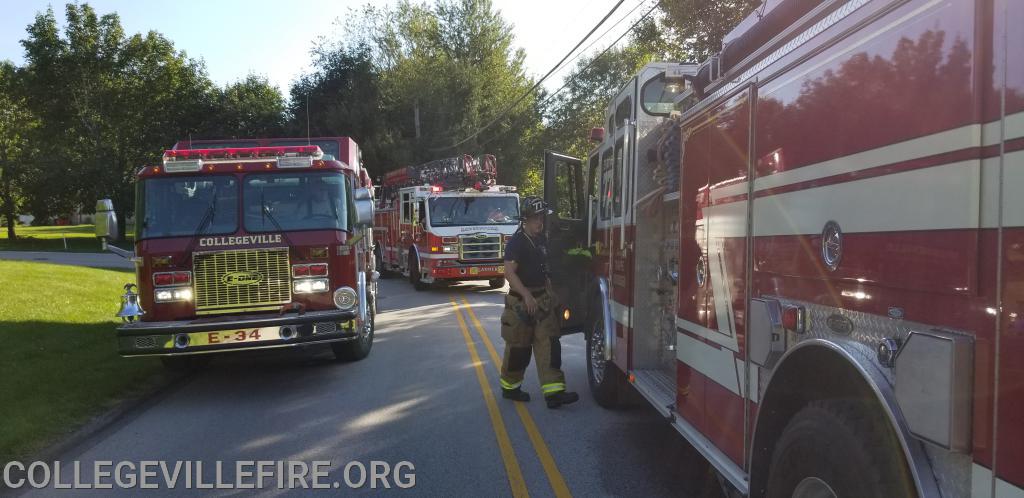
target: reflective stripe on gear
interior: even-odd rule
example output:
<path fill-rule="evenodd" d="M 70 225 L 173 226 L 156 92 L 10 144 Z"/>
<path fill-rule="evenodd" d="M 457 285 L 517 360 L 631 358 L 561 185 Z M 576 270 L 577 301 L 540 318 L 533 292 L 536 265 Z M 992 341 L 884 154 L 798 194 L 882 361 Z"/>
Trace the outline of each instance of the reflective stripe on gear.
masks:
<path fill-rule="evenodd" d="M 542 385 L 542 391 L 546 394 L 551 394 L 563 391 L 565 391 L 565 383 L 550 383 Z"/>
<path fill-rule="evenodd" d="M 508 390 L 512 390 L 520 388 L 522 381 L 514 382 L 510 382 L 500 378 L 500 382 L 503 389 Z"/>

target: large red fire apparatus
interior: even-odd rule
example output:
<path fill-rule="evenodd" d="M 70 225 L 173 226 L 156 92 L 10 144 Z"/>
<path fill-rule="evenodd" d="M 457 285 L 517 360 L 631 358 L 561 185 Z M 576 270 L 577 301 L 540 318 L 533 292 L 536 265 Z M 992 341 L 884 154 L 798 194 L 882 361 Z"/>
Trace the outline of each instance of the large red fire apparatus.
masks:
<path fill-rule="evenodd" d="M 377 260 L 382 271 L 400 273 L 408 278 L 417 291 L 427 289 L 431 284 L 467 280 L 487 280 L 491 288 L 499 288 L 505 285 L 503 256 L 504 244 L 518 228 L 519 199 L 515 187 L 496 185 L 497 169 L 494 155 L 484 155 L 477 158 L 465 155 L 398 169 L 387 173 L 381 185 L 374 225 Z"/>
<path fill-rule="evenodd" d="M 606 128 L 591 133 L 600 143 L 585 162 L 555 152 L 546 154 L 545 195 L 558 209 L 546 224 L 554 255 L 576 247 L 592 247 L 590 265 L 553 265 L 560 291 L 587 328 L 588 373 L 592 394 L 600 405 L 616 405 L 632 384 L 712 465 L 733 491 L 753 496 L 1024 496 L 1024 149 L 1024 2 L 1013 0 L 777 0 L 764 3 L 726 37 L 722 51 L 700 65 L 649 64 L 624 86 L 608 107 Z M 579 297 L 565 288 L 589 288 Z"/>
<path fill-rule="evenodd" d="M 134 260 L 136 267 L 136 284 L 128 284 L 119 315 L 127 322 L 117 330 L 120 353 L 125 356 L 160 356 L 169 368 L 186 368 L 207 353 L 329 344 L 339 359 L 358 360 L 368 355 L 373 342 L 376 280 L 371 255 L 372 188 L 362 165 L 358 145 L 347 137 L 305 139 L 267 139 L 180 142 L 164 153 L 162 165 L 143 167 L 137 174 L 134 253 L 108 248 Z M 97 204 L 97 235 L 105 241 L 117 234 L 117 221 L 109 199 Z"/>

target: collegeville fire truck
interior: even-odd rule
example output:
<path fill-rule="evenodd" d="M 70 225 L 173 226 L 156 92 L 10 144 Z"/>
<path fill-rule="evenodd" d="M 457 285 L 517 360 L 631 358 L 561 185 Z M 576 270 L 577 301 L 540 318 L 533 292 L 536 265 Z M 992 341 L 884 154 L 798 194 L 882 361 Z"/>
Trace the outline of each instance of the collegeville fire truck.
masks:
<path fill-rule="evenodd" d="M 591 131 L 598 145 L 585 161 L 549 151 L 545 163 L 545 197 L 558 211 L 546 221 L 552 252 L 571 262 L 571 249 L 590 249 L 591 262 L 552 265 L 559 290 L 586 331 L 591 393 L 601 405 L 613 405 L 638 391 L 707 459 L 733 493 L 769 497 L 1024 496 L 1024 24 L 1024 2 L 1014 0 L 775 0 L 764 3 L 724 38 L 723 50 L 699 65 L 651 63 L 627 82 L 609 105 L 604 128 Z"/>
<path fill-rule="evenodd" d="M 504 244 L 518 228 L 519 199 L 514 186 L 496 185 L 497 171 L 495 156 L 483 155 L 478 158 L 463 155 L 397 169 L 386 174 L 381 185 L 374 223 L 375 253 L 382 272 L 406 275 L 416 290 L 424 290 L 432 285 L 467 280 L 486 280 L 491 288 L 499 288 L 505 285 L 503 256 Z"/>
<path fill-rule="evenodd" d="M 207 353 L 329 344 L 339 359 L 356 360 L 368 356 L 373 342 L 376 280 L 371 253 L 372 190 L 356 143 L 347 137 L 180 142 L 163 154 L 163 164 L 141 168 L 137 175 L 134 253 L 110 248 L 136 263 L 136 284 L 127 284 L 119 316 L 126 321 L 117 331 L 119 350 L 123 356 L 160 356 L 169 368 L 187 368 L 208 357 Z M 97 235 L 105 241 L 117 234 L 117 221 L 109 199 L 97 204 Z"/>

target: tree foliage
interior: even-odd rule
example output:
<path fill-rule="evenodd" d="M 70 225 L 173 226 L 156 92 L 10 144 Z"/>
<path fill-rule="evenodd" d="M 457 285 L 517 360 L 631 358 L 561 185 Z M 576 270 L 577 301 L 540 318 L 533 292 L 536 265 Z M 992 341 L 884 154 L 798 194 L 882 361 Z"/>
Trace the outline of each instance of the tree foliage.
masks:
<path fill-rule="evenodd" d="M 392 140 L 382 112 L 379 70 L 372 60 L 370 49 L 365 46 L 332 45 L 323 43 L 312 51 L 314 71 L 301 76 L 291 88 L 287 112 L 291 117 L 287 127 L 289 136 L 349 136 L 359 144 L 364 156 L 364 161 L 370 168 L 390 162 Z"/>
<path fill-rule="evenodd" d="M 86 3 L 65 6 L 67 25 L 61 30 L 51 9 L 39 13 L 26 30 L 24 67 L 2 66 L 0 78 L 0 206 L 9 212 L 25 208 L 43 220 L 81 207 L 88 211 L 97 198 L 112 197 L 122 216 L 131 214 L 134 174 L 139 166 L 158 161 L 162 150 L 180 139 L 320 135 L 353 137 L 363 148 L 365 163 L 376 176 L 396 167 L 454 155 L 492 153 L 498 157 L 501 180 L 529 192 L 539 188 L 541 150 L 548 148 L 586 155 L 586 130 L 600 125 L 607 102 L 639 67 L 652 60 L 699 60 L 717 49 L 722 36 L 759 2 L 751 0 L 661 2 L 655 15 L 632 27 L 625 44 L 582 58 L 566 77 L 566 90 L 552 96 L 527 92 L 535 82 L 525 73 L 525 53 L 516 47 L 512 29 L 488 0 L 438 0 L 431 4 L 404 0 L 390 7 L 367 5 L 348 16 L 336 36 L 319 44 L 311 53 L 313 70 L 293 83 L 287 100 L 262 76 L 250 75 L 221 89 L 210 81 L 203 63 L 178 50 L 160 33 L 126 34 L 116 13 L 99 14 Z"/>
<path fill-rule="evenodd" d="M 663 13 L 663 26 L 672 43 L 691 56 L 691 61 L 699 62 L 720 50 L 723 38 L 752 11 L 761 4 L 761 0 L 676 0 L 659 4 Z"/>
<path fill-rule="evenodd" d="M 228 86 L 220 93 L 219 105 L 216 111 L 217 121 L 221 127 L 218 133 L 211 133 L 228 138 L 281 136 L 284 130 L 285 120 L 285 102 L 278 89 L 270 84 L 265 76 L 250 75 L 245 78 Z M 207 136 L 203 138 L 214 138 Z"/>
<path fill-rule="evenodd" d="M 21 94 L 19 73 L 13 65 L 7 62 L 0 62 L 0 213 L 6 221 L 9 239 L 16 239 L 16 215 L 24 199 L 24 190 L 29 172 L 24 160 L 32 154 L 32 143 L 29 137 L 38 125 L 38 121 L 30 112 L 24 98 Z"/>
<path fill-rule="evenodd" d="M 31 112 L 39 118 L 40 125 L 32 134 L 40 153 L 28 159 L 33 165 L 33 172 L 26 188 L 29 209 L 40 218 L 71 212 L 77 205 L 89 210 L 97 198 L 111 197 L 122 216 L 131 214 L 134 176 L 138 166 L 157 162 L 163 150 L 179 139 L 192 135 L 206 138 L 263 135 L 282 131 L 284 104 L 281 94 L 262 77 L 250 76 L 222 90 L 212 84 L 202 63 L 177 50 L 169 39 L 154 31 L 129 36 L 124 32 L 117 13 L 100 15 L 87 4 L 68 4 L 65 9 L 67 24 L 62 33 L 51 8 L 37 15 L 22 43 L 27 64 L 22 68 L 24 97 Z"/>
<path fill-rule="evenodd" d="M 607 105 L 625 82 L 647 63 L 657 61 L 698 62 L 720 50 L 722 38 L 755 7 L 760 4 L 760 0 L 732 0 L 711 2 L 703 0 L 681 0 L 676 2 L 659 2 L 654 14 L 636 23 L 630 30 L 623 44 L 611 47 L 605 51 L 580 58 L 573 69 L 566 76 L 565 89 L 548 100 L 545 105 L 547 124 L 544 135 L 547 147 L 562 150 L 579 157 L 586 157 L 592 145 L 587 141 L 587 131 L 593 127 L 605 126 L 603 118 Z"/>
<path fill-rule="evenodd" d="M 528 163 L 538 164 L 541 115 L 532 95 L 503 114 L 507 107 L 534 84 L 525 74 L 523 51 L 515 49 L 511 27 L 493 7 L 490 0 L 456 0 L 427 5 L 405 1 L 392 8 L 366 7 L 352 15 L 345 25 L 359 28 L 344 31 L 338 39 L 315 50 L 318 71 L 301 79 L 292 89 L 292 112 L 298 127 L 304 127 L 303 95 L 310 95 L 310 127 L 331 134 L 352 134 L 367 151 L 367 165 L 376 175 L 397 167 L 460 154 L 491 153 L 497 155 L 502 181 L 516 183 Z M 353 124 L 352 132 L 340 127 L 358 116 L 368 119 Z M 353 90 L 346 94 L 329 93 L 334 87 Z M 500 120 L 484 131 L 480 129 L 500 116 Z M 340 115 L 346 110 L 352 113 L 351 118 Z"/>
<path fill-rule="evenodd" d="M 611 47 L 605 51 L 581 58 L 565 77 L 565 89 L 549 98 L 545 106 L 546 116 L 548 120 L 545 135 L 546 147 L 561 150 L 578 157 L 585 157 L 592 145 L 588 142 L 588 131 L 593 127 L 604 126 L 603 117 L 610 100 L 618 93 L 624 83 L 647 63 L 660 60 L 678 60 L 684 56 L 680 49 L 669 42 L 655 20 L 647 19 L 635 26 L 624 45 Z"/>

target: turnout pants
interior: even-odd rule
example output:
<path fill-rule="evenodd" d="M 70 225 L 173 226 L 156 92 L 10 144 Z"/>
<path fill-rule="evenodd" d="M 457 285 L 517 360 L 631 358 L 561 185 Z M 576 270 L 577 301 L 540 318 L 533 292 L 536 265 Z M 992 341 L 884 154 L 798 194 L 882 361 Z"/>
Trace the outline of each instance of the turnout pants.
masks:
<path fill-rule="evenodd" d="M 501 317 L 501 334 L 505 343 L 504 356 L 501 371 L 501 385 L 504 390 L 511 390 L 521 387 L 525 372 L 531 360 L 531 354 L 536 357 L 536 367 L 543 394 L 548 395 L 565 390 L 564 374 L 561 369 L 560 327 L 556 300 L 550 292 L 542 289 L 530 289 L 538 304 L 538 309 L 532 317 L 528 315 L 522 299 L 514 295 L 506 295 L 504 312 Z"/>

